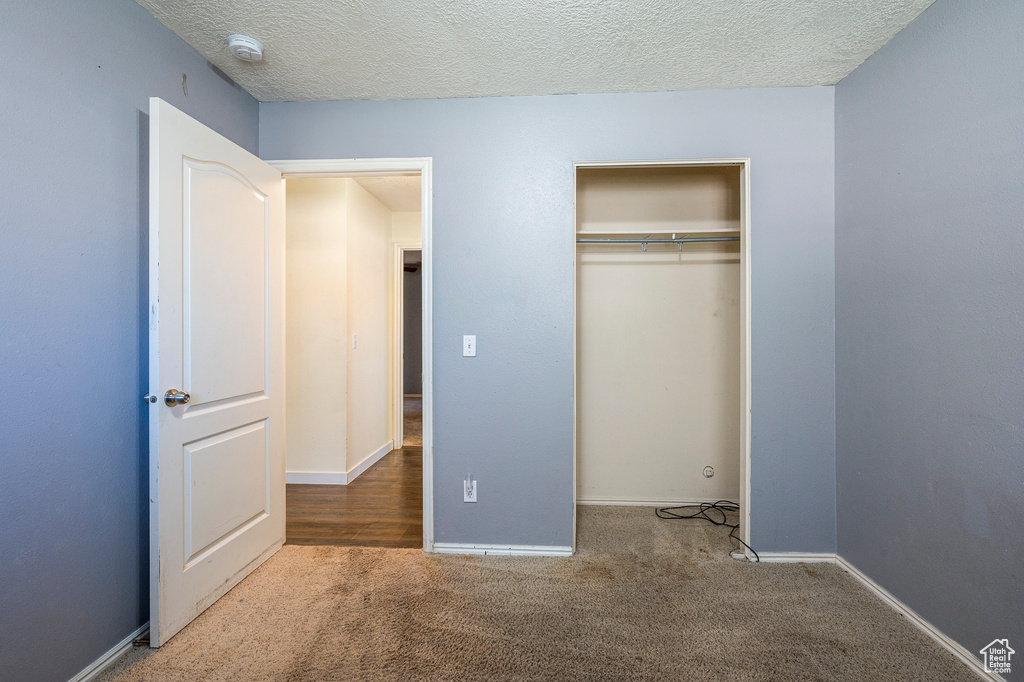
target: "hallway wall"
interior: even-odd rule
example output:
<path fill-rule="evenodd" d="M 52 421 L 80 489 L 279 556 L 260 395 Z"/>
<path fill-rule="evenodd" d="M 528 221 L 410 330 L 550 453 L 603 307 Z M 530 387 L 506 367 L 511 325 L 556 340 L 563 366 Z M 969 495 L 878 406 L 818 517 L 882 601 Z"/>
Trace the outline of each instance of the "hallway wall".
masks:
<path fill-rule="evenodd" d="M 393 438 L 392 419 L 393 366 L 394 348 L 391 326 L 393 276 L 391 231 L 392 227 L 392 212 L 352 179 L 345 179 L 347 186 L 349 288 L 347 301 L 349 325 L 348 352 L 348 470 L 352 470 Z M 358 347 L 353 347 L 352 336 L 358 336 Z"/>
<path fill-rule="evenodd" d="M 352 178 L 288 178 L 287 182 L 287 359 L 286 363 L 287 405 L 287 478 L 293 482 L 350 482 L 350 473 L 392 440 L 393 343 L 391 326 L 393 299 L 393 213 Z"/>
<path fill-rule="evenodd" d="M 347 189 L 351 180 L 344 178 L 303 178 L 286 180 L 286 394 L 286 472 L 347 472 L 348 356 L 348 232 Z"/>

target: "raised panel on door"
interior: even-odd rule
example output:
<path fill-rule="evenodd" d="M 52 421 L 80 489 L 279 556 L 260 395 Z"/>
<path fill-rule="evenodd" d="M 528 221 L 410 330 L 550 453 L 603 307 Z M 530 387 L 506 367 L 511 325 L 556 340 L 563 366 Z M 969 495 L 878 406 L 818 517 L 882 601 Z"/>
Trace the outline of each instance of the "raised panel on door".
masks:
<path fill-rule="evenodd" d="M 183 459 L 185 480 L 183 565 L 186 570 L 256 523 L 267 517 L 270 511 L 268 436 L 265 421 L 247 425 L 184 445 Z"/>
<path fill-rule="evenodd" d="M 269 227 L 267 197 L 236 171 L 221 164 L 184 159 L 183 279 L 184 283 L 184 374 L 191 401 L 186 411 L 192 411 L 203 405 L 265 393 L 268 358 L 267 321 L 268 317 L 267 266 Z"/>

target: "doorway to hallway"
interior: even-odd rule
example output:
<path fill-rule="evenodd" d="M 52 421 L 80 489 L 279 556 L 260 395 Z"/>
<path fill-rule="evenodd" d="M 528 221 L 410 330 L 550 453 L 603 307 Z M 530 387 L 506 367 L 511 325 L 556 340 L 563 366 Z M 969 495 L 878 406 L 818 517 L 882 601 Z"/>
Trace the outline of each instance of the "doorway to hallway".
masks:
<path fill-rule="evenodd" d="M 422 343 L 429 280 L 425 273 L 425 168 L 390 173 L 349 167 L 344 169 L 307 169 L 306 173 L 285 170 L 289 217 L 289 269 L 289 288 L 288 415 L 286 543 L 386 547 L 429 548 L 425 493 L 429 488 L 424 412 L 429 412 L 429 394 L 422 368 L 429 367 L 429 344 Z M 411 365 L 408 409 L 405 403 L 405 364 Z M 414 274 L 415 286 L 405 284 Z"/>

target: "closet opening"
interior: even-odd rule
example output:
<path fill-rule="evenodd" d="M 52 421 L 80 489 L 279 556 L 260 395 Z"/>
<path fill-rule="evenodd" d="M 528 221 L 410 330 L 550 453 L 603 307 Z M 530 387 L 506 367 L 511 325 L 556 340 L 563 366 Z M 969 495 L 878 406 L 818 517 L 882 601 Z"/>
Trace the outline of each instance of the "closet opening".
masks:
<path fill-rule="evenodd" d="M 576 163 L 575 168 L 575 501 L 576 505 L 625 505 L 657 508 L 726 501 L 739 505 L 738 538 L 750 546 L 750 334 L 749 159 L 704 159 L 660 161 Z M 753 554 L 739 542 L 734 547 L 749 558 Z"/>

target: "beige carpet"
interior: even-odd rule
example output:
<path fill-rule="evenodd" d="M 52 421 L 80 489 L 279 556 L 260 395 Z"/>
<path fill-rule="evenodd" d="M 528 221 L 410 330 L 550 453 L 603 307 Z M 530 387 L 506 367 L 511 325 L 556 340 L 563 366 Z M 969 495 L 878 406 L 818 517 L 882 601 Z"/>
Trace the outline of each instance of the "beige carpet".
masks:
<path fill-rule="evenodd" d="M 422 397 L 406 397 L 403 398 L 403 446 L 422 446 Z"/>
<path fill-rule="evenodd" d="M 120 682 L 178 680 L 557 680 L 977 680 L 972 672 L 833 564 L 752 564 L 729 559 L 725 530 L 694 522 L 662 521 L 646 508 L 580 507 L 579 553 L 570 558 L 431 556 L 416 550 L 288 546 L 157 652 L 138 647 L 100 679 Z"/>

